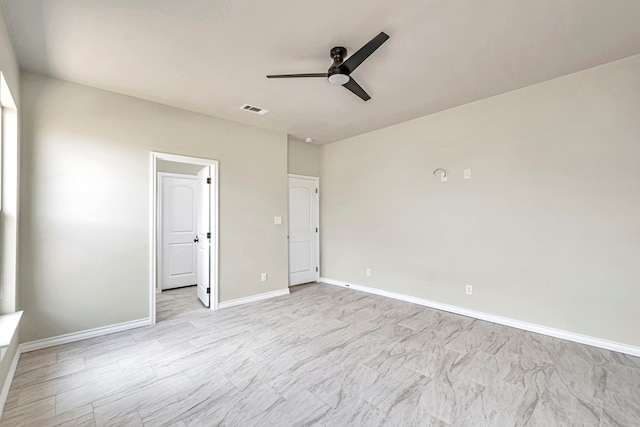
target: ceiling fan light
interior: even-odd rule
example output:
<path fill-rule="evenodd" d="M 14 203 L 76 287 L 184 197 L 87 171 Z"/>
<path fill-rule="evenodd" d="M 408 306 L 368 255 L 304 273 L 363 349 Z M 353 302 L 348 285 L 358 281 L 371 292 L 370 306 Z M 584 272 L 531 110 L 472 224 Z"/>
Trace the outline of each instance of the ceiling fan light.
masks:
<path fill-rule="evenodd" d="M 338 74 L 333 74 L 328 77 L 329 84 L 330 83 L 336 85 L 343 85 L 347 83 L 350 79 L 349 75 L 344 74 L 336 73 Z"/>

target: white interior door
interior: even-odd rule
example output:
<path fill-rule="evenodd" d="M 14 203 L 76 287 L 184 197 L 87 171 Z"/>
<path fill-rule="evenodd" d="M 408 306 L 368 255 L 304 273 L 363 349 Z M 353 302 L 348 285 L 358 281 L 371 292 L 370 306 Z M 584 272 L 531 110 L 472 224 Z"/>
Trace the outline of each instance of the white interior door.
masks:
<path fill-rule="evenodd" d="M 198 194 L 196 206 L 196 242 L 197 286 L 197 293 L 198 297 L 206 307 L 210 307 L 210 241 L 211 237 L 210 214 L 210 167 L 205 167 L 197 173 L 197 194 Z"/>
<path fill-rule="evenodd" d="M 293 285 L 317 281 L 319 276 L 319 179 L 314 177 L 297 177 L 289 176 L 289 284 Z"/>
<path fill-rule="evenodd" d="M 162 255 L 161 276 L 161 286 L 162 290 L 191 285 L 196 284 L 196 255 L 194 241 L 196 233 L 196 176 L 174 175 L 160 174 L 160 188 L 162 201 L 161 212 L 161 251 Z"/>

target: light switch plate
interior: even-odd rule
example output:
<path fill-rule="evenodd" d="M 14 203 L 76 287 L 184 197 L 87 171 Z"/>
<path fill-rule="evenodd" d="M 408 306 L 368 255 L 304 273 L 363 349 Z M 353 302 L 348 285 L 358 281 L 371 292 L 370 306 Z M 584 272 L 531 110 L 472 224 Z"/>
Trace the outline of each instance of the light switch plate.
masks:
<path fill-rule="evenodd" d="M 282 217 L 280 216 L 275 216 L 274 219 L 274 224 L 278 225 L 282 224 Z"/>

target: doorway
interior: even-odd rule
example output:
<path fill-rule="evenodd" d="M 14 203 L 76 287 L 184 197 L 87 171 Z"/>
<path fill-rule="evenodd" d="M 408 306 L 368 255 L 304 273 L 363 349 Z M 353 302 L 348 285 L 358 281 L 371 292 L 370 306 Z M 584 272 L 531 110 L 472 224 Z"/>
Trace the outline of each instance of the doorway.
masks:
<path fill-rule="evenodd" d="M 218 304 L 218 162 L 214 160 L 155 152 L 151 152 L 151 179 L 150 280 L 150 310 L 152 323 L 156 323 L 156 295 L 167 289 L 196 284 L 193 294 L 206 306 L 216 311 Z"/>
<path fill-rule="evenodd" d="M 288 174 L 289 188 L 289 286 L 318 281 L 319 277 L 319 177 L 314 177 Z"/>

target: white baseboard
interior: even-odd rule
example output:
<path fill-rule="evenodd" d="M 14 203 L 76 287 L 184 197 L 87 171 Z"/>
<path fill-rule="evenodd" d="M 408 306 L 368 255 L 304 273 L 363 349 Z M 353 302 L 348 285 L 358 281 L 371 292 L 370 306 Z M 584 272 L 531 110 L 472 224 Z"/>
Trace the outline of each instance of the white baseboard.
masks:
<path fill-rule="evenodd" d="M 92 329 L 58 336 L 19 344 L 13 359 L 3 387 L 0 393 L 0 418 L 2 413 L 19 360 L 22 353 L 33 351 L 45 348 L 77 341 L 109 334 L 145 326 L 151 325 L 151 318 L 141 319 Z"/>
<path fill-rule="evenodd" d="M 445 304 L 421 298 L 341 281 L 327 278 L 320 277 L 319 281 L 327 284 L 344 287 L 368 293 L 391 298 L 436 309 L 516 328 L 562 339 L 605 349 L 640 357 L 640 347 L 633 346 L 603 339 L 562 330 L 526 322 L 482 312 L 471 310 L 453 305 Z"/>
<path fill-rule="evenodd" d="M 150 317 L 141 319 L 117 324 L 66 334 L 29 342 L 23 343 L 19 345 L 19 352 L 22 353 L 33 351 L 45 348 L 68 343 L 105 335 L 123 331 L 140 327 L 152 325 Z"/>
<path fill-rule="evenodd" d="M 288 295 L 290 292 L 288 288 L 284 289 L 259 294 L 241 298 L 231 300 L 218 303 L 218 309 L 222 309 L 244 304 L 250 303 L 263 300 L 285 295 Z"/>
<path fill-rule="evenodd" d="M 19 346 L 18 347 L 12 361 L 3 386 L 0 395 L 0 419 L 1 419 L 3 411 L 10 389 L 16 370 L 20 356 L 21 352 Z"/>

